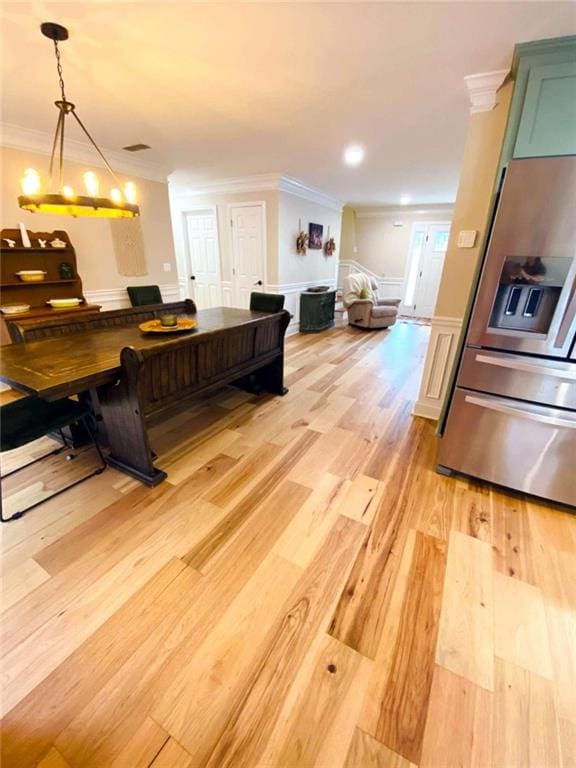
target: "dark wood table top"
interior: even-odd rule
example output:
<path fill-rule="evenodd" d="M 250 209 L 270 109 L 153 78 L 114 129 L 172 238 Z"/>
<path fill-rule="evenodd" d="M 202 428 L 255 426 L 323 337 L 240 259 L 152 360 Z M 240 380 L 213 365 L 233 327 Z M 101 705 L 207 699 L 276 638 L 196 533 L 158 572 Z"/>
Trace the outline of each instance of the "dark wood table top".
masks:
<path fill-rule="evenodd" d="M 142 334 L 137 324 L 71 334 L 67 336 L 20 344 L 7 345 L 0 349 L 0 380 L 17 390 L 52 400 L 78 393 L 115 380 L 119 375 L 121 350 L 129 346 L 142 349 L 160 344 L 173 342 L 175 338 L 193 338 L 219 330 L 236 327 L 269 316 L 265 313 L 224 307 L 199 310 L 194 316 L 198 323 L 197 330 L 189 334 Z"/>

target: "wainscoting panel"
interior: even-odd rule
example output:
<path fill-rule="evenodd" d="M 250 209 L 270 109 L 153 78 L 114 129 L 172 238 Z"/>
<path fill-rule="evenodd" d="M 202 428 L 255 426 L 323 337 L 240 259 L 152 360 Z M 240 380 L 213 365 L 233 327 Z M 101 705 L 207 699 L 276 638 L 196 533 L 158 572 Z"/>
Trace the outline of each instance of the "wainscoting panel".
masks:
<path fill-rule="evenodd" d="M 125 287 L 123 288 L 105 289 L 92 291 L 88 290 L 85 291 L 86 302 L 101 305 L 103 311 L 126 308 L 130 307 L 130 303 L 127 292 Z M 163 284 L 159 285 L 164 303 L 175 302 L 180 300 L 180 287 L 177 282 L 172 284 Z"/>
<path fill-rule="evenodd" d="M 431 333 L 420 390 L 419 397 L 413 409 L 413 414 L 436 420 L 440 415 L 455 358 L 462 325 L 462 319 L 449 317 L 434 317 L 431 321 Z"/>

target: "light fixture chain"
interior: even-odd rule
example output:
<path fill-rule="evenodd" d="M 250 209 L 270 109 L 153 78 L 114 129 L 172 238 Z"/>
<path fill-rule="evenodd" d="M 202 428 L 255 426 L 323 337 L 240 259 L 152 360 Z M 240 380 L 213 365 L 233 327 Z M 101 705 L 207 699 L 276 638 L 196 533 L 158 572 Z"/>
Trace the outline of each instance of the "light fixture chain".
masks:
<path fill-rule="evenodd" d="M 55 55 L 57 62 L 57 69 L 59 80 L 59 84 L 61 89 L 62 99 L 63 101 L 67 101 L 65 93 L 65 88 L 63 78 L 63 71 L 61 63 L 61 56 L 58 45 L 58 41 L 54 40 Z"/>

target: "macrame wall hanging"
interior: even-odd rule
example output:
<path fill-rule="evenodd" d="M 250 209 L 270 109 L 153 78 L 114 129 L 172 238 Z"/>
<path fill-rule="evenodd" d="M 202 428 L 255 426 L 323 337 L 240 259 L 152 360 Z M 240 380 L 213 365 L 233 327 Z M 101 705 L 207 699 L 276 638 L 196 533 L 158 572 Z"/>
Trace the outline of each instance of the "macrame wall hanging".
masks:
<path fill-rule="evenodd" d="M 111 220 L 110 224 L 114 251 L 118 274 L 132 277 L 148 275 L 148 269 L 140 217 L 133 219 L 125 219 Z"/>

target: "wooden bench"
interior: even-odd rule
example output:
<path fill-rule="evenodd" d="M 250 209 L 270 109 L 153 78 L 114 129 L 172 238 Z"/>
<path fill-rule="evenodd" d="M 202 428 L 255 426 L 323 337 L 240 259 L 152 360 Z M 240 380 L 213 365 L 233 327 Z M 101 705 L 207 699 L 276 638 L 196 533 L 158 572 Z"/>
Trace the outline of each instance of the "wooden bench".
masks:
<path fill-rule="evenodd" d="M 61 314 L 53 318 L 15 320 L 10 322 L 9 327 L 10 336 L 14 343 L 20 343 L 58 337 L 80 332 L 138 324 L 158 317 L 163 314 L 183 314 L 190 315 L 196 313 L 196 305 L 191 299 L 172 303 L 141 306 L 101 312 Z"/>
<path fill-rule="evenodd" d="M 98 388 L 98 405 L 106 427 L 110 449 L 109 464 L 150 485 L 155 485 L 165 479 L 166 473 L 154 467 L 147 429 L 147 423 L 153 415 L 200 393 L 230 383 L 253 392 L 267 392 L 283 396 L 287 391 L 283 384 L 284 336 L 290 320 L 289 312 L 284 311 L 260 316 L 255 319 L 194 335 L 184 336 L 143 348 L 126 347 L 121 350 L 121 372 L 118 381 Z"/>

